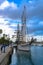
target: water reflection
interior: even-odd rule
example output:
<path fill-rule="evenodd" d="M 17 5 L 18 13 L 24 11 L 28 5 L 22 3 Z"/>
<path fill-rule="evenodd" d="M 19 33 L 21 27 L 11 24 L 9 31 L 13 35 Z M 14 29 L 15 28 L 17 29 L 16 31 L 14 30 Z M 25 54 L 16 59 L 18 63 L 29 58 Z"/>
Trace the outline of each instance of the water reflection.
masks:
<path fill-rule="evenodd" d="M 43 65 L 43 47 L 33 46 L 31 49 L 31 56 L 32 60 L 34 63 L 34 65 Z"/>
<path fill-rule="evenodd" d="M 17 55 L 15 47 L 13 53 L 12 57 L 12 61 L 10 65 L 17 65 Z"/>
<path fill-rule="evenodd" d="M 30 50 L 30 52 L 24 52 L 22 51 L 16 52 L 15 48 L 12 56 L 12 61 L 10 65 L 43 65 L 43 47 L 33 46 L 32 46 Z"/>
<path fill-rule="evenodd" d="M 34 63 L 32 61 L 31 56 L 31 52 L 20 52 L 22 53 L 18 53 L 18 64 L 16 65 L 34 65 Z"/>

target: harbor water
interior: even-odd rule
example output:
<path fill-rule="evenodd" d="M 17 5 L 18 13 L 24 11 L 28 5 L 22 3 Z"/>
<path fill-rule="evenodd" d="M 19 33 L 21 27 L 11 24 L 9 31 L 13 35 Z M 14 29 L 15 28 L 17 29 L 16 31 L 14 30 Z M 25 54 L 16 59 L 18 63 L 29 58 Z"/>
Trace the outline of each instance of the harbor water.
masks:
<path fill-rule="evenodd" d="M 31 46 L 30 51 L 28 52 L 21 51 L 17 52 L 15 48 L 14 49 L 11 61 L 10 65 L 43 65 L 43 47 L 41 46 Z"/>

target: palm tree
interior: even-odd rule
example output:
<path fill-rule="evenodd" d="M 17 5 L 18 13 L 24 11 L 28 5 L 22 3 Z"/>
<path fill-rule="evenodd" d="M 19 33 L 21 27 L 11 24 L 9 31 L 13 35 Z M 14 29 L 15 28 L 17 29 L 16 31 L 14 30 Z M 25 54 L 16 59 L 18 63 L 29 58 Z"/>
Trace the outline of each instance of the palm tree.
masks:
<path fill-rule="evenodd" d="M 4 39 L 6 36 L 4 33 L 3 35 Z"/>
<path fill-rule="evenodd" d="M 0 37 L 2 33 L 2 29 L 0 29 Z"/>
<path fill-rule="evenodd" d="M 2 29 L 0 29 L 0 34 L 2 34 Z"/>

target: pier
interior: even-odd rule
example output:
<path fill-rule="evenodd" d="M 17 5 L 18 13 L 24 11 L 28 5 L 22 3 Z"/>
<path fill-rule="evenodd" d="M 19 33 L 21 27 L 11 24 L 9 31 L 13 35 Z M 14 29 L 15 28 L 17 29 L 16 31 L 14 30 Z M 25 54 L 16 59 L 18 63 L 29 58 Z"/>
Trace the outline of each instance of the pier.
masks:
<path fill-rule="evenodd" d="M 7 65 L 8 64 L 10 59 L 8 58 L 10 58 L 12 54 L 12 50 L 14 50 L 10 47 L 6 47 L 5 49 L 5 53 L 2 52 L 2 54 L 0 49 L 0 65 Z"/>

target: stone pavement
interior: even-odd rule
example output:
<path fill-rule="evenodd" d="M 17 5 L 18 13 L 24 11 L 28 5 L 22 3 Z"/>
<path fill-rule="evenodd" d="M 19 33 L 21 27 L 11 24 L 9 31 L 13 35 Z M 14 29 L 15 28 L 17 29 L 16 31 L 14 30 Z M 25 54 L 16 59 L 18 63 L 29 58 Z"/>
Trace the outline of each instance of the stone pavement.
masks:
<path fill-rule="evenodd" d="M 0 51 L 0 63 L 4 60 L 7 54 L 11 51 L 11 47 L 8 47 L 8 45 L 5 49 L 5 53 L 1 52 L 1 50 Z M 1 45 L 0 48 L 1 49 Z"/>

